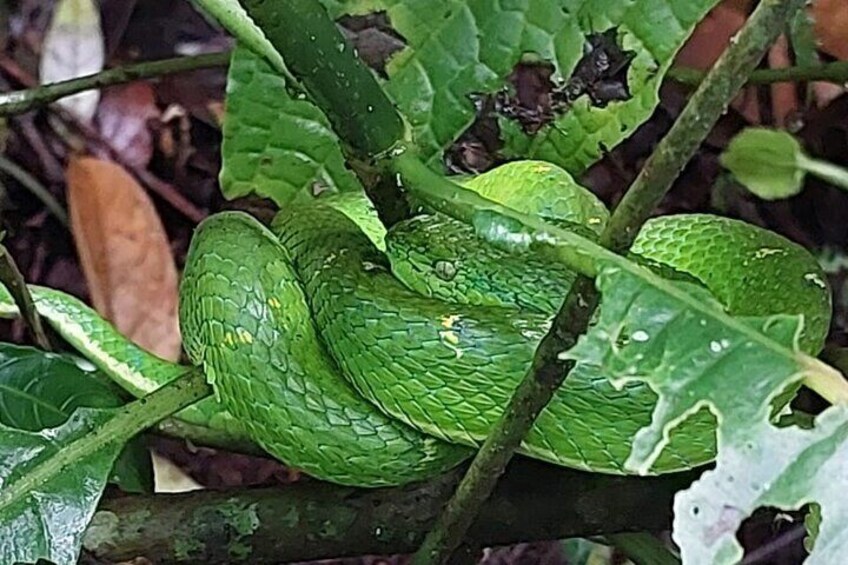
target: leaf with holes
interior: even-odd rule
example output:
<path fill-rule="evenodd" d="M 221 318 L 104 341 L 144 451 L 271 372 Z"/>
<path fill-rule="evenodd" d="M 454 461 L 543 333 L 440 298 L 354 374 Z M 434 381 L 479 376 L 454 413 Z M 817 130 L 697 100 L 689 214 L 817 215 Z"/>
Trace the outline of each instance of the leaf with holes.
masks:
<path fill-rule="evenodd" d="M 696 413 L 708 407 L 717 420 L 717 466 L 676 499 L 674 535 L 686 563 L 737 563 L 743 554 L 734 534 L 745 517 L 762 504 L 792 509 L 814 501 L 822 504 L 822 527 L 816 542 L 822 563 L 836 562 L 829 552 L 848 543 L 848 529 L 843 528 L 848 510 L 839 493 L 848 487 L 848 408 L 833 407 L 815 420 L 815 429 L 777 428 L 770 423 L 775 411 L 788 401 L 786 391 L 794 391 L 806 375 L 816 373 L 836 388 L 843 385 L 841 374 L 799 351 L 797 341 L 804 321 L 799 317 L 738 318 L 738 324 L 723 324 L 662 291 L 660 286 L 650 287 L 631 273 L 610 265 L 602 270 L 597 283 L 603 297 L 598 321 L 564 357 L 578 360 L 574 371 L 608 377 L 617 388 L 632 383 L 646 383 L 658 397 L 651 422 L 636 434 L 625 468 L 640 473 L 648 473 L 675 431 Z M 682 282 L 690 295 L 710 301 L 704 291 Z"/>
<path fill-rule="evenodd" d="M 361 186 L 351 171 L 347 169 L 338 139 L 321 110 L 309 101 L 289 96 L 283 78 L 274 72 L 268 63 L 245 48 L 239 47 L 234 51 L 229 72 L 226 103 L 227 109 L 223 130 L 221 186 L 226 198 L 234 198 L 257 192 L 281 205 L 297 197 L 326 192 L 361 191 Z"/>
<path fill-rule="evenodd" d="M 35 432 L 23 431 L 0 425 L 0 460 L 4 461 L 0 469 L 0 563 L 34 563 L 42 558 L 60 565 L 77 563 L 83 533 L 94 512 L 114 462 L 122 447 L 120 443 L 108 443 L 92 456 L 64 468 L 55 458 L 68 444 L 102 426 L 111 416 L 111 411 L 99 409 L 80 409 L 65 423 L 58 427 Z"/>
<path fill-rule="evenodd" d="M 527 0 L 520 2 L 494 2 L 490 0 L 355 0 L 325 3 L 334 15 L 386 10 L 392 26 L 406 40 L 408 47 L 389 61 L 387 91 L 412 125 L 415 141 L 431 163 L 441 158 L 442 151 L 454 142 L 475 118 L 474 96 L 494 94 L 505 86 L 509 75 L 524 56 L 531 56 L 553 66 L 553 85 L 569 99 L 559 109 L 550 107 L 550 100 L 535 98 L 524 104 L 532 121 L 554 123 L 528 134 L 512 119 L 500 117 L 507 155 L 548 160 L 578 173 L 600 157 L 603 151 L 619 143 L 647 119 L 658 103 L 658 87 L 675 54 L 698 22 L 718 0 Z M 594 46 L 582 66 L 578 66 L 591 42 Z M 582 68 L 580 76 L 571 77 L 578 68 Z M 624 59 L 614 61 L 616 53 Z"/>
<path fill-rule="evenodd" d="M 719 454 L 715 469 L 707 472 L 686 491 L 679 493 L 675 500 L 674 539 L 680 547 L 684 563 L 725 564 L 738 563 L 744 555 L 735 533 L 744 519 L 760 507 L 775 507 L 787 510 L 796 510 L 811 502 L 817 502 L 821 513 L 808 564 L 828 564 L 842 562 L 848 542 L 848 504 L 844 495 L 848 486 L 848 406 L 833 406 L 817 417 L 814 429 L 775 428 L 764 417 L 755 424 L 745 421 L 745 427 L 734 427 L 740 420 L 728 417 L 719 429 Z"/>
<path fill-rule="evenodd" d="M 71 415 L 75 409 L 80 407 L 101 408 L 115 408 L 124 404 L 124 394 L 86 361 L 70 355 L 45 353 L 37 349 L 0 343 L 0 424 L 21 430 L 35 432 L 62 425 Z M 150 457 L 141 437 L 129 443 L 116 462 L 111 478 L 123 491 L 136 493 L 153 492 L 153 474 Z"/>

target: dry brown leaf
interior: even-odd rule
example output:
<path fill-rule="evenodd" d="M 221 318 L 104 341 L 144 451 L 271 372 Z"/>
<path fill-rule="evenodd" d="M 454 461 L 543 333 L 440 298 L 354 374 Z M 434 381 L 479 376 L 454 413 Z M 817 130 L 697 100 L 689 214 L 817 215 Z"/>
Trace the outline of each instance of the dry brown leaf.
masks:
<path fill-rule="evenodd" d="M 703 70 L 709 70 L 729 44 L 733 36 L 741 29 L 747 18 L 745 11 L 747 3 L 741 1 L 733 2 L 727 0 L 714 8 L 696 27 L 693 33 L 677 55 L 675 65 Z M 759 102 L 756 88 L 744 88 L 733 102 L 731 106 L 750 123 L 756 124 L 760 122 Z"/>
<path fill-rule="evenodd" d="M 848 0 L 816 0 L 812 6 L 812 12 L 815 24 L 815 30 L 820 42 L 821 50 L 839 59 L 848 60 Z"/>
<path fill-rule="evenodd" d="M 791 82 L 770 84 L 771 95 L 772 115 L 776 126 L 785 127 L 800 108 L 800 103 L 795 83 Z M 789 43 L 785 35 L 780 35 L 770 49 L 767 56 L 769 67 L 773 69 L 792 67 L 792 58 Z"/>
<path fill-rule="evenodd" d="M 728 45 L 732 37 L 739 31 L 746 21 L 746 15 L 733 6 L 729 5 L 725 2 L 715 7 L 697 26 L 688 40 L 681 49 L 676 58 L 676 65 L 703 70 L 709 70 Z"/>
<path fill-rule="evenodd" d="M 113 162 L 87 157 L 72 159 L 66 172 L 71 225 L 84 274 L 88 283 L 94 308 L 132 341 L 165 359 L 178 360 L 180 353 L 180 338 L 177 313 L 178 281 L 176 267 L 162 223 L 149 197 L 139 184 L 120 166 Z"/>

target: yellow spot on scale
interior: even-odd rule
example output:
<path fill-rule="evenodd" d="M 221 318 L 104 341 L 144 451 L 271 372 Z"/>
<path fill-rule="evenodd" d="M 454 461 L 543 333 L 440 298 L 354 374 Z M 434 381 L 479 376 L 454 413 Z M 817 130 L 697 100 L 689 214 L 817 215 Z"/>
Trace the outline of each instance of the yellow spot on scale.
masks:
<path fill-rule="evenodd" d="M 441 318 L 441 325 L 446 329 L 439 332 L 440 337 L 445 346 L 454 351 L 457 358 L 462 357 L 463 351 L 458 347 L 460 340 L 460 338 L 454 327 L 454 324 L 460 321 L 461 317 L 455 314 L 450 314 Z"/>
<path fill-rule="evenodd" d="M 244 344 L 253 344 L 253 336 L 246 330 L 242 328 L 238 328 L 237 332 L 239 340 Z"/>
<path fill-rule="evenodd" d="M 282 304 L 280 302 L 277 298 L 272 296 L 267 299 L 267 301 L 268 305 L 272 308 L 277 309 L 281 308 Z"/>
<path fill-rule="evenodd" d="M 223 340 L 226 345 L 230 346 L 234 345 L 235 341 L 235 340 L 234 336 L 232 332 L 226 332 L 224 336 Z"/>
<path fill-rule="evenodd" d="M 754 255 L 755 259 L 763 259 L 772 255 L 781 254 L 785 255 L 786 251 L 778 248 L 771 248 L 763 247 L 756 251 Z"/>
<path fill-rule="evenodd" d="M 444 331 L 440 332 L 441 337 L 448 343 L 452 345 L 457 345 L 459 342 L 459 338 L 457 334 L 451 330 L 447 330 L 449 331 Z"/>
<path fill-rule="evenodd" d="M 444 316 L 441 320 L 441 325 L 447 329 L 452 330 L 455 323 L 461 319 L 461 315 L 452 314 Z"/>
<path fill-rule="evenodd" d="M 545 173 L 550 171 L 552 167 L 550 165 L 544 164 L 537 164 L 532 168 L 532 172 L 537 173 Z"/>

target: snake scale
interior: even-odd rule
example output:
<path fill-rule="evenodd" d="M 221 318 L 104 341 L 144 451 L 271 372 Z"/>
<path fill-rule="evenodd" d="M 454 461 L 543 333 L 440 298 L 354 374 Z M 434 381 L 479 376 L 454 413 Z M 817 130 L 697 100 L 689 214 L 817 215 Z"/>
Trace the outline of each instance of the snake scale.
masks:
<path fill-rule="evenodd" d="M 278 214 L 270 229 L 243 212 L 223 212 L 209 217 L 195 230 L 180 289 L 180 319 L 185 349 L 192 362 L 202 367 L 217 394 L 180 416 L 238 430 L 284 462 L 328 481 L 369 487 L 404 484 L 441 473 L 469 457 L 491 429 L 529 365 L 575 274 L 532 253 L 520 256 L 493 247 L 475 237 L 473 228 L 440 214 L 421 214 L 384 230 L 363 196 L 340 195 L 292 203 Z M 705 286 L 734 316 L 805 315 L 800 344 L 807 353 L 817 353 L 822 347 L 830 316 L 830 295 L 817 262 L 806 250 L 778 235 L 740 221 L 702 214 L 682 214 L 651 219 L 639 234 L 630 257 L 651 267 Z M 656 396 L 644 385 L 634 384 L 617 391 L 606 379 L 589 378 L 575 371 L 542 413 L 519 450 L 525 455 L 572 468 L 621 474 L 635 432 L 649 423 Z M 467 187 L 506 206 L 577 228 L 592 237 L 600 233 L 610 215 L 602 203 L 563 171 L 544 162 L 518 161 L 463 181 Z M 55 290 L 32 288 L 39 310 L 78 350 L 131 391 L 142 395 L 186 369 L 167 364 L 127 342 L 86 306 Z M 709 462 L 715 455 L 714 419 L 703 410 L 680 425 L 651 472 L 663 474 Z M 0 300 L 0 315 L 14 315 L 8 296 Z"/>

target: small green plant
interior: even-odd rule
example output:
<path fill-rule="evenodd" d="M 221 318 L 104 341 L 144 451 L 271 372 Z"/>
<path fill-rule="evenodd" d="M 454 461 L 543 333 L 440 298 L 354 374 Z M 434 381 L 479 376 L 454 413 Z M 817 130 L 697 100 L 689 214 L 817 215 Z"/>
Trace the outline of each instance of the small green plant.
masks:
<path fill-rule="evenodd" d="M 450 470 L 473 457 L 470 468 L 413 560 L 418 563 L 445 562 L 457 547 L 513 453 L 600 475 L 676 476 L 715 461 L 715 466 L 675 498 L 674 538 L 686 563 L 737 563 L 742 553 L 735 532 L 749 514 L 763 505 L 792 509 L 818 502 L 813 558 L 832 563 L 846 533 L 843 527 L 848 387 L 838 371 L 818 359 L 830 323 L 831 295 L 820 267 L 808 251 L 766 230 L 718 216 L 682 215 L 645 220 L 774 39 L 804 2 L 765 0 L 700 88 L 620 205 L 612 212 L 573 179 L 650 116 L 674 54 L 715 0 L 611 1 L 602 3 L 528 2 L 508 10 L 499 3 L 454 0 L 284 1 L 197 1 L 239 40 L 229 68 L 220 189 L 229 198 L 255 193 L 273 199 L 281 209 L 270 227 L 239 211 L 206 218 L 194 234 L 180 289 L 180 326 L 191 367 L 165 362 L 131 344 L 86 305 L 53 289 L 11 287 L 0 298 L 0 314 L 11 318 L 34 308 L 85 360 L 62 361 L 97 368 L 81 377 L 92 384 L 108 378 L 141 399 L 123 406 L 80 399 L 70 417 L 35 418 L 35 427 L 1 419 L 0 562 L 74 562 L 109 474 L 124 488 L 145 483 L 126 474 L 127 441 L 169 416 L 248 443 L 325 481 L 363 488 L 427 481 L 438 486 Z M 475 99 L 495 103 L 508 163 L 478 176 L 445 177 L 442 164 L 445 153 L 476 117 Z M 380 81 L 343 41 L 331 17 L 384 10 L 407 46 L 391 60 Z M 790 140 L 744 149 L 753 132 L 733 144 L 723 162 L 746 183 L 739 161 L 767 160 L 783 147 L 790 182 L 774 176 L 749 181 L 763 194 L 789 194 L 800 181 L 796 167 L 811 165 Z M 553 69 L 549 104 L 543 108 L 523 108 L 508 80 L 513 68 L 530 56 Z M 806 427 L 777 427 L 774 421 L 803 384 L 833 404 Z M 248 558 L 243 542 L 263 525 L 253 508 L 231 520 L 229 507 L 220 510 L 235 540 L 230 557 Z M 611 536 L 609 541 L 655 563 L 677 561 L 654 537 Z M 346 523 L 320 522 L 327 539 L 356 521 L 345 514 Z M 186 560 L 204 555 L 200 541 L 180 546 Z M 2 404 L 26 406 L 11 386 Z M 296 513 L 273 521 L 280 529 L 300 522 Z M 40 377 L 22 370 L 15 378 L 37 383 Z M 392 524 L 382 524 L 374 535 L 390 537 Z M 75 400 L 88 384 L 66 393 Z"/>
<path fill-rule="evenodd" d="M 805 153 L 797 139 L 787 132 L 762 128 L 747 128 L 735 137 L 721 157 L 721 163 L 733 174 L 735 178 L 753 193 L 761 198 L 768 200 L 784 199 L 800 193 L 806 175 L 811 174 L 848 191 L 848 171 L 835 165 L 810 157 Z"/>

